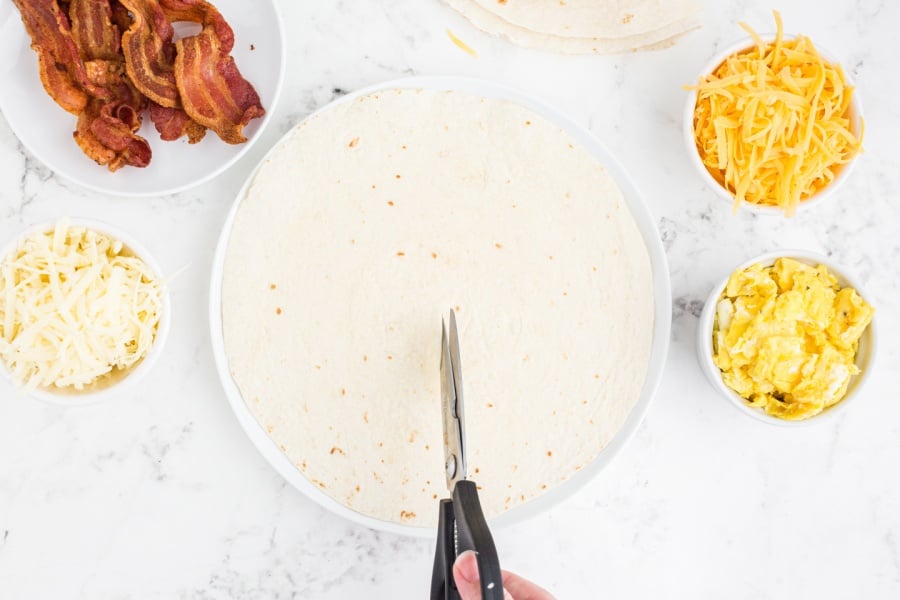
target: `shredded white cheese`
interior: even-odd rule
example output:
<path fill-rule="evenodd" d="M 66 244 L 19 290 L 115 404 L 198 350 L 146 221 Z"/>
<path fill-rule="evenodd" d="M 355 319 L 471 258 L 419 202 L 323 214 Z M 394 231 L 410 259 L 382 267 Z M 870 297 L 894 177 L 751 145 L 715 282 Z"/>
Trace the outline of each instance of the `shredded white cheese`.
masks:
<path fill-rule="evenodd" d="M 28 236 L 0 264 L 0 355 L 16 383 L 28 389 L 57 387 L 82 391 L 100 380 L 131 368 L 147 355 L 156 337 L 162 310 L 162 283 L 145 262 L 131 253 L 121 242 L 95 231 L 60 221 L 53 230 Z"/>

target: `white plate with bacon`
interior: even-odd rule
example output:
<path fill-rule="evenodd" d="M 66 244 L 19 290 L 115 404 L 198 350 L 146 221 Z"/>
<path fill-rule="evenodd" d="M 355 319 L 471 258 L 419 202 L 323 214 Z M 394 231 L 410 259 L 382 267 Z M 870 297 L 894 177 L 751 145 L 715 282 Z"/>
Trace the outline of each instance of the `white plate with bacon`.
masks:
<path fill-rule="evenodd" d="M 205 182 L 224 171 L 249 149 L 269 121 L 282 84 L 285 63 L 283 26 L 274 1 L 204 0 L 14 0 L 0 5 L 0 109 L 24 147 L 58 174 L 89 189 L 120 196 L 159 196 L 174 193 Z"/>

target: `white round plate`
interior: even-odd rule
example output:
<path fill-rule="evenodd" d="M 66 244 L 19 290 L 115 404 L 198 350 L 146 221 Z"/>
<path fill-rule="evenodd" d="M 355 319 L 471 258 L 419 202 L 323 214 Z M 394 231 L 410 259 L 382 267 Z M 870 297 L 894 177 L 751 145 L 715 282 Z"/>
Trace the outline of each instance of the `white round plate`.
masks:
<path fill-rule="evenodd" d="M 399 88 L 462 92 L 486 97 L 506 99 L 528 108 L 558 125 L 604 164 L 620 188 L 643 237 L 651 260 L 655 309 L 652 348 L 646 377 L 640 397 L 618 434 L 594 460 L 563 483 L 540 496 L 491 519 L 491 526 L 505 526 L 538 514 L 573 494 L 607 466 L 633 436 L 647 411 L 661 378 L 669 341 L 671 320 L 671 292 L 666 257 L 652 216 L 629 177 L 609 152 L 587 131 L 554 109 L 515 90 L 493 83 L 479 80 L 451 77 L 423 77 L 394 80 L 363 89 L 339 99 L 319 111 L 327 110 L 335 105 L 354 101 L 358 97 L 380 91 Z M 382 521 L 352 510 L 329 496 L 303 476 L 258 423 L 247 407 L 230 373 L 224 344 L 221 308 L 224 263 L 235 213 L 258 169 L 258 165 L 241 189 L 224 225 L 213 262 L 210 295 L 210 320 L 212 345 L 218 371 L 229 402 L 243 428 L 262 455 L 288 482 L 320 505 L 337 514 L 368 527 L 393 533 L 423 537 L 434 537 L 433 529 Z M 294 130 L 272 148 L 278 148 Z M 433 418 L 440 419 L 441 415 L 437 412 Z M 260 164 L 266 163 L 267 155 Z"/>
<path fill-rule="evenodd" d="M 72 137 L 77 118 L 59 107 L 44 90 L 40 80 L 37 57 L 17 9 L 12 2 L 0 2 L 0 98 L 0 110 L 23 145 L 36 157 L 56 173 L 89 189 L 119 196 L 158 196 L 175 193 L 207 181 L 224 171 L 244 154 L 259 136 L 271 117 L 283 81 L 285 57 L 283 27 L 276 4 L 271 0 L 250 3 L 237 0 L 216 0 L 215 5 L 235 31 L 235 45 L 232 54 L 242 74 L 259 93 L 266 115 L 249 123 L 244 130 L 247 142 L 237 145 L 226 144 L 210 131 L 201 142 L 190 146 L 184 138 L 169 143 L 161 140 L 147 113 L 139 133 L 149 141 L 153 153 L 150 165 L 145 168 L 124 167 L 113 174 L 83 154 Z"/>

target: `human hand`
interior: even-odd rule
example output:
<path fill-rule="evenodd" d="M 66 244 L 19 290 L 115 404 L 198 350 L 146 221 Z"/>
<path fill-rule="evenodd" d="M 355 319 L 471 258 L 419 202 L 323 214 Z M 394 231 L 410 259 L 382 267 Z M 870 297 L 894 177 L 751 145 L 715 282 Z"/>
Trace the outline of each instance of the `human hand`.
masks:
<path fill-rule="evenodd" d="M 471 551 L 466 551 L 460 555 L 455 562 L 453 569 L 453 576 L 460 595 L 461 600 L 482 600 L 476 555 Z M 515 574 L 502 570 L 502 575 L 505 600 L 556 600 L 549 592 Z"/>

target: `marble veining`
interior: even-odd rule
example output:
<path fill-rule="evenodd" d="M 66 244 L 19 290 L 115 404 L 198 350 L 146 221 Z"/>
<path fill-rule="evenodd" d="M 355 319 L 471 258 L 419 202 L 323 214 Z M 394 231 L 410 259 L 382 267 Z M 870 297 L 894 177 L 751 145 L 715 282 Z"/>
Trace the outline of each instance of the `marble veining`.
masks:
<path fill-rule="evenodd" d="M 859 88 L 867 122 L 865 152 L 847 185 L 829 202 L 789 220 L 733 211 L 693 173 L 681 140 L 682 89 L 716 50 L 742 37 L 738 19 L 764 32 L 772 29 L 771 4 L 755 0 L 706 2 L 702 28 L 663 52 L 603 57 L 565 57 L 520 49 L 478 32 L 438 0 L 335 1 L 279 0 L 288 34 L 289 66 L 283 94 L 271 125 L 244 159 L 210 183 L 169 197 L 129 200 L 89 192 L 54 174 L 26 151 L 0 117 L 0 241 L 31 224 L 66 215 L 110 220 L 139 238 L 172 274 L 173 322 L 166 352 L 143 387 L 112 403 L 67 410 L 28 400 L 0 380 L 0 599 L 282 599 L 421 598 L 428 592 L 433 543 L 387 535 L 352 525 L 324 511 L 291 488 L 256 453 L 229 410 L 215 373 L 206 325 L 208 275 L 218 234 L 235 193 L 268 147 L 309 113 L 348 92 L 379 81 L 411 75 L 462 75 L 500 81 L 554 105 L 589 129 L 619 157 L 654 213 L 670 264 L 673 293 L 672 343 L 660 393 L 630 445 L 606 471 L 560 507 L 518 526 L 494 532 L 504 566 L 531 576 L 564 598 L 900 598 L 900 401 L 900 152 L 900 79 L 896 74 L 900 4 L 879 0 L 797 1 L 781 5 L 787 31 L 806 33 L 838 57 Z M 792 431 L 773 428 L 749 420 L 719 399 L 704 381 L 693 354 L 696 321 L 708 291 L 731 267 L 758 253 L 788 246 L 825 253 L 859 277 L 878 312 L 879 348 L 874 374 L 863 396 L 836 422 Z M 448 28 L 478 52 L 474 59 L 448 41 Z"/>

